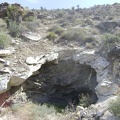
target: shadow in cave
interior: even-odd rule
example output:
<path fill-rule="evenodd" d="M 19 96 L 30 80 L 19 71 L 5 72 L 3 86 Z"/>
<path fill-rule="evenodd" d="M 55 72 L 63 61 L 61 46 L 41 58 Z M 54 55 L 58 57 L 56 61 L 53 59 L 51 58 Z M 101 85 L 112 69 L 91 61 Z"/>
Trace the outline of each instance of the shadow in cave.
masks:
<path fill-rule="evenodd" d="M 58 108 L 62 108 L 63 109 L 67 107 L 72 108 L 76 108 L 77 105 L 81 105 L 85 107 L 87 107 L 91 104 L 95 104 L 96 103 L 98 99 L 96 94 L 95 91 L 95 87 L 97 86 L 96 75 L 96 71 L 88 65 L 82 65 L 75 63 L 72 61 L 60 61 L 59 64 L 55 65 L 51 64 L 47 64 L 43 65 L 39 71 L 39 74 L 31 76 L 23 85 L 24 90 L 26 93 L 28 97 L 28 99 L 36 103 L 43 104 L 47 104 L 48 106 L 52 105 Z"/>

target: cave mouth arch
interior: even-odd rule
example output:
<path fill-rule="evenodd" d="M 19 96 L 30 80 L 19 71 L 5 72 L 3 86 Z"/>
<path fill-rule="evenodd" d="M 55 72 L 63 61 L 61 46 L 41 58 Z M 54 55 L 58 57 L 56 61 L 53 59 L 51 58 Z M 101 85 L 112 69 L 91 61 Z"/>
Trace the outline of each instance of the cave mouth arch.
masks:
<path fill-rule="evenodd" d="M 96 103 L 98 99 L 96 94 L 95 91 L 95 87 L 97 86 L 96 73 L 95 69 L 91 68 L 91 66 L 84 64 L 75 63 L 74 61 L 70 61 L 61 60 L 58 64 L 48 63 L 45 64 L 39 69 L 38 74 L 32 76 L 24 83 L 23 87 L 27 94 L 29 99 L 30 99 L 34 102 L 40 103 L 42 104 L 46 103 L 49 104 L 56 105 L 59 107 L 65 108 L 65 107 L 70 105 L 71 104 L 75 106 L 79 104 L 82 97 L 86 96 L 90 98 L 89 105 L 91 104 L 95 104 Z"/>

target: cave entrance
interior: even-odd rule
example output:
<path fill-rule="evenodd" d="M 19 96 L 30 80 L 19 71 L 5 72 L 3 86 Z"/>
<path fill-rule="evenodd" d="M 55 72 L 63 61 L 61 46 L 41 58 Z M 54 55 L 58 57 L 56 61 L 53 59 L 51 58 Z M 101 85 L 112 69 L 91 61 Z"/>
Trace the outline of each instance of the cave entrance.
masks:
<path fill-rule="evenodd" d="M 64 108 L 67 106 L 69 106 L 70 107 L 79 105 L 88 106 L 97 102 L 97 96 L 95 92 L 95 88 L 97 85 L 98 84 L 96 80 L 96 71 L 88 65 L 83 64 L 81 65 L 72 61 L 61 61 L 57 64 L 53 64 L 51 63 L 42 65 L 41 69 L 40 69 L 38 74 L 30 77 L 24 84 L 24 87 L 23 87 L 27 94 L 29 99 L 30 99 L 34 102 L 37 102 L 43 104 L 45 103 L 54 105 L 59 107 Z"/>

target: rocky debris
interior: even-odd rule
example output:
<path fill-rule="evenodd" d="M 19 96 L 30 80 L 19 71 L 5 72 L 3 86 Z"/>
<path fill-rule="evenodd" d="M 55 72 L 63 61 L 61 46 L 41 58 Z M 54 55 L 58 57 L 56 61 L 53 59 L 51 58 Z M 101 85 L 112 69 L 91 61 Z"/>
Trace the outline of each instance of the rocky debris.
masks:
<path fill-rule="evenodd" d="M 120 46 L 115 46 L 114 48 L 113 46 L 113 50 L 112 48 L 108 54 L 108 56 L 109 58 L 118 59 L 120 58 Z"/>
<path fill-rule="evenodd" d="M 112 97 L 107 101 L 107 105 L 106 102 L 101 102 L 97 104 L 93 105 L 89 106 L 91 107 L 86 108 L 80 107 L 82 106 L 77 106 L 76 110 L 76 114 L 78 118 L 78 120 L 118 120 L 120 119 L 116 117 L 111 113 L 110 112 L 108 109 L 108 106 L 111 101 L 112 103 L 112 100 L 116 98 Z"/>
<path fill-rule="evenodd" d="M 39 41 L 41 38 L 41 36 L 39 34 L 30 32 L 26 32 L 28 33 L 23 33 L 22 36 L 27 40 L 35 41 Z"/>
<path fill-rule="evenodd" d="M 10 55 L 15 52 L 15 49 L 13 48 L 10 48 L 6 49 L 0 49 L 0 57 L 5 57 Z"/>
<path fill-rule="evenodd" d="M 9 66 L 10 65 L 10 61 L 2 59 L 3 58 L 0 58 L 0 62 L 3 63 L 4 63 L 5 66 Z"/>

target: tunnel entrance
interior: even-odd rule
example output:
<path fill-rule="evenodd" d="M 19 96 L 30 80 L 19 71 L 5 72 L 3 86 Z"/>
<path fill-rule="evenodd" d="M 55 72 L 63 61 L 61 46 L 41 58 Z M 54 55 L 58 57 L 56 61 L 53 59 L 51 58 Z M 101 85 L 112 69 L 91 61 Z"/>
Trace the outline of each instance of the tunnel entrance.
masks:
<path fill-rule="evenodd" d="M 40 72 L 36 75 L 32 76 L 25 82 L 23 86 L 24 90 L 27 94 L 29 99 L 33 101 L 33 102 L 37 102 L 43 104 L 45 103 L 54 105 L 59 107 L 64 108 L 67 106 L 71 107 L 79 105 L 82 105 L 86 107 L 97 102 L 97 96 L 95 92 L 95 87 L 97 86 L 96 75 L 96 71 L 88 65 L 83 64 L 81 65 L 72 61 L 61 61 L 57 64 L 48 63 L 50 64 L 44 64 L 38 72 Z"/>

